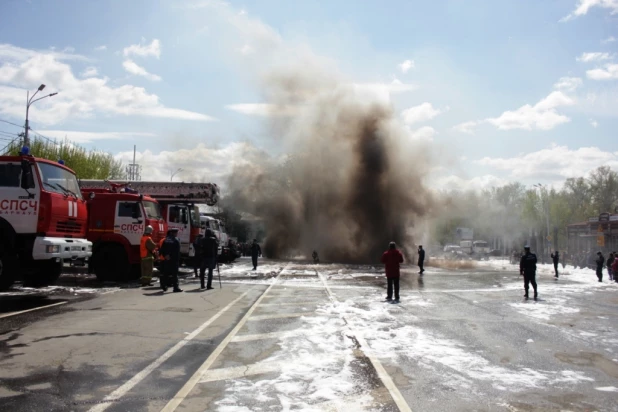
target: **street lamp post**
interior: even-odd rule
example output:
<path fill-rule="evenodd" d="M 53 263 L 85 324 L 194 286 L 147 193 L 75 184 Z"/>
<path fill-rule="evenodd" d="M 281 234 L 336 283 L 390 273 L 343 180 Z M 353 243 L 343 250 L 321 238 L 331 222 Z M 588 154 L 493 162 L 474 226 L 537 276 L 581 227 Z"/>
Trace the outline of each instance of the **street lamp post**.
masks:
<path fill-rule="evenodd" d="M 178 173 L 184 170 L 182 168 L 178 168 L 177 170 L 171 173 L 170 177 L 170 181 L 173 181 L 173 177 Z"/>
<path fill-rule="evenodd" d="M 547 186 L 540 184 L 542 183 L 539 183 L 532 186 L 537 187 L 541 190 L 542 190 L 541 195 L 542 207 L 545 214 L 546 219 L 547 235 L 546 239 L 547 243 L 547 256 L 549 256 L 550 252 L 550 248 L 551 242 L 549 239 L 550 234 L 549 213 L 549 202 L 544 200 L 543 192 L 545 191 L 546 187 Z"/>
<path fill-rule="evenodd" d="M 49 97 L 51 97 L 57 94 L 57 92 L 35 99 L 34 98 L 38 92 L 43 90 L 45 88 L 45 84 L 41 84 L 37 90 L 31 98 L 29 95 L 29 90 L 27 93 L 27 103 L 26 116 L 25 125 L 24 142 L 24 146 L 29 146 L 30 144 L 28 135 L 29 129 L 29 118 L 28 120 L 29 113 L 29 109 L 32 104 L 37 101 Z"/>

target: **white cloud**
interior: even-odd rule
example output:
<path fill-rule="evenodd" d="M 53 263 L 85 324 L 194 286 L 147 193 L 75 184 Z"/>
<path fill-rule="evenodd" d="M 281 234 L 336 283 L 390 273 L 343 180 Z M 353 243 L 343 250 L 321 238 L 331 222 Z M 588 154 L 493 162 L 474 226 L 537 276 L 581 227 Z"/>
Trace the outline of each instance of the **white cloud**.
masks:
<path fill-rule="evenodd" d="M 4 63 L 9 62 L 22 62 L 31 58 L 38 56 L 42 54 L 51 56 L 57 60 L 67 60 L 90 61 L 87 57 L 69 52 L 57 52 L 54 50 L 36 50 L 26 49 L 8 44 L 0 44 L 0 62 Z"/>
<path fill-rule="evenodd" d="M 422 140 L 430 142 L 433 141 L 434 137 L 438 132 L 432 127 L 428 126 L 425 126 L 415 130 L 410 130 L 410 137 L 414 140 Z"/>
<path fill-rule="evenodd" d="M 590 123 L 593 128 L 597 128 L 598 126 L 598 122 L 596 120 L 590 119 L 589 120 Z"/>
<path fill-rule="evenodd" d="M 98 140 L 134 139 L 140 137 L 152 137 L 157 136 L 153 133 L 135 132 L 87 132 L 79 131 L 57 130 L 42 130 L 38 133 L 47 137 L 62 140 L 66 138 L 75 143 L 89 143 Z"/>
<path fill-rule="evenodd" d="M 160 58 L 161 52 L 160 41 L 157 39 L 153 39 L 151 43 L 142 45 L 142 41 L 140 44 L 131 45 L 123 49 L 123 55 L 126 57 L 133 55 L 143 57 L 153 56 L 159 58 Z"/>
<path fill-rule="evenodd" d="M 98 71 L 96 67 L 90 66 L 91 67 L 87 67 L 84 71 L 83 70 L 80 74 L 81 77 L 86 78 L 90 77 L 94 77 L 98 75 Z"/>
<path fill-rule="evenodd" d="M 96 51 L 103 51 L 107 50 L 107 46 L 105 45 L 101 45 L 96 47 L 93 49 Z"/>
<path fill-rule="evenodd" d="M 608 60 L 612 58 L 612 57 L 609 53 L 605 52 L 583 52 L 582 55 L 576 58 L 576 61 L 583 62 L 590 62 Z"/>
<path fill-rule="evenodd" d="M 614 42 L 617 40 L 614 36 L 609 36 L 608 38 L 601 40 L 602 45 L 603 44 L 606 44 Z"/>
<path fill-rule="evenodd" d="M 135 75 L 142 76 L 152 81 L 160 81 L 161 77 L 157 75 L 149 73 L 148 71 L 131 60 L 128 59 L 123 62 L 123 66 L 126 71 L 130 73 Z"/>
<path fill-rule="evenodd" d="M 563 123 L 569 122 L 570 118 L 557 112 L 556 108 L 575 104 L 575 101 L 560 91 L 554 91 L 533 106 L 527 104 L 514 111 L 506 111 L 496 118 L 489 118 L 484 120 L 502 130 L 520 129 L 529 130 L 549 130 Z"/>
<path fill-rule="evenodd" d="M 184 169 L 176 175 L 175 180 L 182 180 L 186 182 L 208 182 L 215 183 L 221 186 L 225 186 L 226 178 L 234 169 L 252 165 L 261 164 L 268 155 L 263 151 L 248 143 L 233 142 L 221 147 L 212 148 L 200 143 L 195 147 L 173 151 L 165 151 L 154 153 L 148 150 L 136 153 L 136 162 L 142 166 L 142 176 L 148 176 L 148 180 L 159 181 L 170 181 L 170 171 L 180 168 Z M 115 158 L 127 164 L 133 161 L 133 150 L 117 154 Z"/>
<path fill-rule="evenodd" d="M 487 175 L 478 176 L 468 179 L 455 175 L 444 176 L 435 178 L 432 182 L 437 189 L 446 190 L 471 191 L 480 191 L 494 187 L 498 187 L 503 186 L 509 183 L 509 180 L 496 176 L 487 174 Z"/>
<path fill-rule="evenodd" d="M 613 80 L 618 79 L 618 64 L 607 64 L 602 68 L 598 68 L 590 70 L 586 72 L 587 77 L 594 80 Z"/>
<path fill-rule="evenodd" d="M 402 72 L 402 73 L 406 73 L 411 69 L 415 67 L 415 62 L 412 60 L 405 60 L 405 61 L 399 64 L 398 66 Z"/>
<path fill-rule="evenodd" d="M 271 116 L 286 116 L 294 114 L 295 111 L 293 107 L 285 107 L 273 104 L 261 103 L 255 104 L 238 104 L 226 105 L 225 108 L 240 113 L 248 115 L 257 116 L 262 116 L 266 117 Z"/>
<path fill-rule="evenodd" d="M 84 79 L 77 78 L 69 65 L 61 61 L 65 56 L 52 52 L 39 52 L 28 50 L 21 55 L 14 56 L 15 47 L 0 47 L 0 57 L 5 51 L 11 58 L 0 63 L 0 113 L 19 119 L 23 117 L 23 103 L 25 92 L 42 83 L 47 84 L 49 92 L 59 91 L 58 95 L 41 101 L 31 108 L 31 119 L 36 122 L 50 125 L 60 123 L 71 117 L 88 117 L 98 114 L 111 114 L 131 116 L 135 115 L 190 120 L 211 121 L 216 119 L 206 115 L 181 109 L 167 107 L 160 102 L 157 95 L 147 93 L 145 89 L 131 85 L 109 86 L 107 78 L 91 77 Z"/>
<path fill-rule="evenodd" d="M 558 82 L 554 84 L 554 88 L 558 90 L 562 90 L 570 92 L 574 91 L 578 88 L 582 86 L 583 82 L 581 78 L 575 77 L 561 77 Z"/>
<path fill-rule="evenodd" d="M 618 152 L 604 151 L 596 147 L 583 147 L 573 150 L 565 146 L 559 146 L 554 144 L 548 148 L 537 151 L 508 158 L 494 158 L 486 157 L 474 162 L 481 165 L 493 167 L 497 169 L 510 172 L 510 176 L 519 180 L 529 178 L 562 181 L 566 178 L 583 176 L 600 166 L 606 165 L 615 169 L 618 168 Z"/>
<path fill-rule="evenodd" d="M 409 125 L 412 124 L 429 120 L 435 117 L 441 113 L 441 110 L 433 108 L 432 104 L 428 102 L 425 102 L 417 106 L 411 107 L 402 111 L 401 115 L 405 123 Z"/>
<path fill-rule="evenodd" d="M 253 53 L 254 51 L 252 47 L 247 44 L 244 44 L 239 50 L 240 53 L 244 55 L 248 55 Z"/>
<path fill-rule="evenodd" d="M 470 134 L 474 134 L 475 128 L 482 122 L 472 121 L 468 121 L 459 124 L 453 127 L 454 130 L 459 132 L 461 133 Z"/>
<path fill-rule="evenodd" d="M 577 4 L 576 9 L 568 15 L 559 20 L 563 22 L 569 21 L 577 17 L 587 14 L 590 9 L 596 7 L 608 9 L 610 10 L 610 14 L 614 15 L 618 13 L 618 0 L 579 0 Z"/>

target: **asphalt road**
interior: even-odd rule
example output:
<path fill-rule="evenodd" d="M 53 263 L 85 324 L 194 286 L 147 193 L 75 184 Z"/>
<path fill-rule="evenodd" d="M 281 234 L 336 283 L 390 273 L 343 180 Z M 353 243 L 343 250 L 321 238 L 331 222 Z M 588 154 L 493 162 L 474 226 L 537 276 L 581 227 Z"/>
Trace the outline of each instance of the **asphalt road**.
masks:
<path fill-rule="evenodd" d="M 540 301 L 523 301 L 521 279 L 511 267 L 498 265 L 457 269 L 429 268 L 422 278 L 413 267 L 403 268 L 401 304 L 384 303 L 385 283 L 381 267 L 326 264 L 316 265 L 295 261 L 262 261 L 257 271 L 252 271 L 246 258 L 221 268 L 222 288 L 201 292 L 198 281 L 186 271 L 181 280 L 182 293 L 162 293 L 155 287 L 140 288 L 131 284 L 100 284 L 90 277 L 77 274 L 62 277 L 59 286 L 37 290 L 20 288 L 0 295 L 0 411 L 275 411 L 279 410 L 404 411 L 441 411 L 618 410 L 618 284 L 589 282 L 567 272 L 557 281 L 547 274 L 539 274 Z"/>

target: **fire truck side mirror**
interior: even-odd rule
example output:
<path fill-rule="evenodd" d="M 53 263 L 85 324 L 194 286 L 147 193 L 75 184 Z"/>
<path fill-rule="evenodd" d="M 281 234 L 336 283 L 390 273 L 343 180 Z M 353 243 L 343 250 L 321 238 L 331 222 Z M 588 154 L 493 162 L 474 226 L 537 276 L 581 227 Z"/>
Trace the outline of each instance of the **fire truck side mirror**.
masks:
<path fill-rule="evenodd" d="M 20 184 L 21 188 L 25 189 L 34 188 L 34 181 L 31 166 L 29 161 L 23 159 L 21 162 L 21 169 L 22 171 L 21 176 L 21 180 Z"/>

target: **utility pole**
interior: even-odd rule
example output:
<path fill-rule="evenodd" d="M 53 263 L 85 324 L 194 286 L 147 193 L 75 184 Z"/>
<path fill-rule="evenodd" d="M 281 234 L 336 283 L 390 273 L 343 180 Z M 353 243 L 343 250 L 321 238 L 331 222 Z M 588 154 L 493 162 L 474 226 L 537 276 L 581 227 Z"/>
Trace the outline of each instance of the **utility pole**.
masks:
<path fill-rule="evenodd" d="M 58 94 L 57 92 L 41 97 L 37 99 L 33 100 L 37 93 L 45 88 L 45 84 L 41 84 L 35 92 L 31 98 L 29 95 L 29 90 L 27 93 L 27 104 L 25 124 L 24 141 L 24 146 L 29 146 L 30 144 L 28 135 L 29 129 L 29 107 L 35 102 L 45 98 L 54 96 L 54 95 Z"/>

